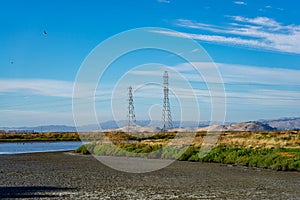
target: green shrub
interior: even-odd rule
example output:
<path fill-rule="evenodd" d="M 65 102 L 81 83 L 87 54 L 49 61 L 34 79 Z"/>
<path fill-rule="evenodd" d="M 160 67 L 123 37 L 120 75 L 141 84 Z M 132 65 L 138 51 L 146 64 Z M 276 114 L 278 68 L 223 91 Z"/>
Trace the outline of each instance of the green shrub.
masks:
<path fill-rule="evenodd" d="M 90 154 L 90 153 L 87 148 L 86 145 L 82 145 L 74 151 L 77 153 L 86 154 Z"/>
<path fill-rule="evenodd" d="M 157 158 L 170 159 L 176 159 L 186 161 L 196 161 L 213 162 L 229 164 L 235 164 L 253 167 L 267 168 L 284 171 L 291 170 L 295 170 L 300 171 L 300 149 L 258 149 L 248 148 L 232 147 L 228 145 L 220 145 L 207 152 L 206 156 L 200 158 L 200 151 L 204 150 L 193 146 L 185 147 L 168 146 L 164 147 L 161 145 L 155 145 L 136 143 L 124 143 L 126 144 L 119 143 L 117 148 L 115 145 L 107 144 L 88 143 L 78 148 L 76 152 L 85 154 L 92 151 L 95 155 L 110 156 L 119 156 Z"/>
<path fill-rule="evenodd" d="M 203 158 L 199 160 L 203 161 L 212 162 L 216 162 L 230 164 L 236 164 L 254 167 L 269 168 L 276 170 L 286 171 L 289 170 L 296 170 L 300 171 L 300 156 L 299 149 L 260 149 L 242 148 L 238 148 L 227 146 L 222 145 L 215 148 Z"/>

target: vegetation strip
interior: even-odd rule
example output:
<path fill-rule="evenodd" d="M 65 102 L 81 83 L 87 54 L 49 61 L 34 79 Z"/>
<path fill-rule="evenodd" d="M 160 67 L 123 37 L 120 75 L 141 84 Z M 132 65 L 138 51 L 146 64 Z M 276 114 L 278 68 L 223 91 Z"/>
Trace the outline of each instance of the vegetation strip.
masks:
<path fill-rule="evenodd" d="M 94 135 L 94 139 L 93 141 L 78 148 L 75 152 L 85 154 L 92 153 L 96 155 L 107 156 L 113 156 L 144 157 L 151 158 L 174 159 L 185 161 L 202 162 L 215 162 L 220 163 L 272 169 L 280 171 L 300 171 L 300 131 L 272 131 L 270 132 L 226 132 L 222 133 L 215 148 L 211 150 L 208 154 L 203 157 L 199 157 L 202 141 L 206 133 L 197 133 L 193 144 L 189 146 L 171 145 L 167 142 L 174 138 L 174 133 L 159 133 L 151 136 L 139 137 L 130 137 L 125 133 L 107 133 Z M 101 136 L 102 141 L 95 139 Z M 90 134 L 89 139 L 93 138 Z"/>
<path fill-rule="evenodd" d="M 218 163 L 242 165 L 251 167 L 268 168 L 280 171 L 300 171 L 300 149 L 264 149 L 242 148 L 232 147 L 225 145 L 221 145 L 215 148 L 202 158 L 199 157 L 200 148 L 191 146 L 187 148 L 185 152 L 181 155 L 182 148 L 168 147 L 162 151 L 162 146 L 155 146 L 145 145 L 145 146 L 130 144 L 119 146 L 121 148 L 116 148 L 109 144 L 86 144 L 78 148 L 75 152 L 85 154 L 93 153 L 93 154 L 101 156 L 135 156 L 151 158 L 174 159 L 182 161 L 191 161 L 196 162 L 200 161 L 205 162 L 214 162 Z M 146 157 L 145 153 L 149 153 Z"/>
<path fill-rule="evenodd" d="M 9 133 L 4 133 L 0 134 L 0 142 L 17 142 L 22 141 L 20 142 L 31 141 L 80 141 L 80 139 L 78 133 L 74 132 L 66 133 L 54 133 L 50 132 L 52 133 L 33 133 L 29 134 Z"/>

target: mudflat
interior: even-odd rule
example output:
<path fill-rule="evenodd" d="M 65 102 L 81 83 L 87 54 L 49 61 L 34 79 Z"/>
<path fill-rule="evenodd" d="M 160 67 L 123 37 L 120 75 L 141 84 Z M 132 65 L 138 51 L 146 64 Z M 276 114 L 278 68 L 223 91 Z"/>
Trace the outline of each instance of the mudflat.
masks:
<path fill-rule="evenodd" d="M 157 171 L 141 174 L 133 174 L 117 171 L 106 166 L 90 155 L 85 155 L 75 154 L 71 152 L 55 152 L 51 153 L 41 153 L 10 155 L 0 155 L 0 199 L 9 199 L 18 198 L 29 199 L 33 198 L 38 199 L 300 199 L 300 172 L 280 172 L 264 169 L 250 168 L 212 163 L 190 162 L 184 162 L 176 161 L 167 167 Z"/>

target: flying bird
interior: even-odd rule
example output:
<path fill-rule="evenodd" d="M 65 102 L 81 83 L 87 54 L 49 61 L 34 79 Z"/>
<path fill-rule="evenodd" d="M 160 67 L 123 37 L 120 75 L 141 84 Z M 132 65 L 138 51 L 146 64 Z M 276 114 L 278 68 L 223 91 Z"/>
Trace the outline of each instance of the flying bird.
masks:
<path fill-rule="evenodd" d="M 47 35 L 47 33 L 44 29 L 43 34 L 46 35 Z"/>

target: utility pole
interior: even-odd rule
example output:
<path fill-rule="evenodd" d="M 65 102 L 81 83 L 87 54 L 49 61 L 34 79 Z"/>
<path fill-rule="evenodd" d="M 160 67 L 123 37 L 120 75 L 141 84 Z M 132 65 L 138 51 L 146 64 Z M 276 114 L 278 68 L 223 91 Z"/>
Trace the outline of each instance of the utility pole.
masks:
<path fill-rule="evenodd" d="M 172 128 L 173 126 L 171 114 L 169 98 L 169 88 L 168 77 L 168 73 L 166 70 L 163 75 L 164 93 L 163 107 L 162 114 L 162 124 L 163 122 L 162 128 L 162 132 L 167 132 L 167 129 Z"/>
<path fill-rule="evenodd" d="M 135 116 L 134 107 L 133 100 L 132 87 L 130 87 L 132 86 L 128 87 L 128 114 L 127 116 L 128 120 L 128 132 L 130 132 L 130 127 L 131 127 L 136 125 L 136 120 Z"/>

